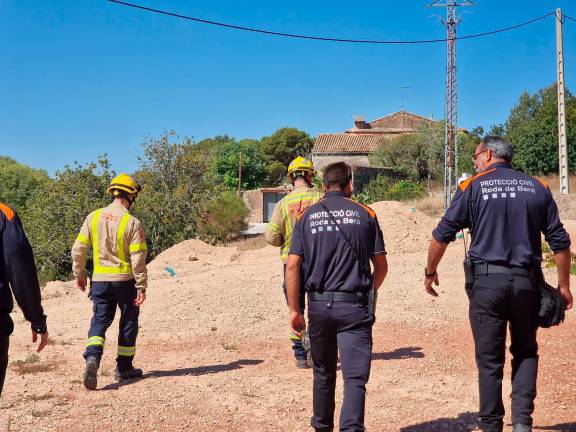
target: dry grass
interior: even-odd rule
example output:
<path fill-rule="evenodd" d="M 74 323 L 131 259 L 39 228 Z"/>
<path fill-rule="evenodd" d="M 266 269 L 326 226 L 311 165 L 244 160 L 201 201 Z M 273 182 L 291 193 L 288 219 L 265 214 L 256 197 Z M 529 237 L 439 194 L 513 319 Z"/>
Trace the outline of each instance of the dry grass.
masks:
<path fill-rule="evenodd" d="M 221 345 L 226 351 L 237 351 L 238 349 L 238 347 L 234 344 L 230 342 L 224 341 L 223 342 L 222 340 Z"/>
<path fill-rule="evenodd" d="M 42 300 L 46 300 L 63 297 L 63 294 L 59 291 L 55 291 L 55 292 L 44 294 L 43 293 Z"/>
<path fill-rule="evenodd" d="M 66 340 L 56 340 L 49 337 L 48 340 L 48 345 L 55 345 L 70 346 L 74 344 L 70 341 Z"/>
<path fill-rule="evenodd" d="M 436 217 L 441 216 L 444 210 L 443 203 L 443 194 L 440 190 L 440 192 L 433 192 L 425 197 L 419 199 L 406 202 L 407 206 L 413 207 L 427 215 L 432 217 Z"/>
<path fill-rule="evenodd" d="M 12 370 L 19 374 L 19 375 L 32 374 L 47 372 L 57 369 L 58 364 L 55 362 L 50 362 L 40 363 L 40 357 L 35 353 L 30 353 L 25 360 L 18 360 L 11 363 Z"/>
<path fill-rule="evenodd" d="M 33 395 L 26 397 L 26 400 L 35 402 L 40 401 L 51 399 L 55 397 L 54 395 L 50 393 L 45 393 L 47 394 L 39 395 Z"/>
<path fill-rule="evenodd" d="M 267 246 L 267 244 L 263 235 L 259 235 L 254 237 L 249 238 L 236 242 L 232 243 L 231 246 L 237 246 L 238 250 L 242 252 L 251 250 L 255 250 L 263 248 Z"/>

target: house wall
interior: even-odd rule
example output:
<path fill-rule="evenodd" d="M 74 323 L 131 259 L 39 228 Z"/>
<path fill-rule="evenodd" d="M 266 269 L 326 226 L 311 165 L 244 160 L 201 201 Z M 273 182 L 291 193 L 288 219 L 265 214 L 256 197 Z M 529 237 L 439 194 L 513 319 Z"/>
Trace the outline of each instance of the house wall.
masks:
<path fill-rule="evenodd" d="M 326 166 L 332 163 L 343 161 L 353 166 L 370 166 L 368 159 L 368 153 L 364 154 L 353 155 L 345 154 L 312 154 L 312 160 L 314 164 L 316 170 L 320 171 Z"/>

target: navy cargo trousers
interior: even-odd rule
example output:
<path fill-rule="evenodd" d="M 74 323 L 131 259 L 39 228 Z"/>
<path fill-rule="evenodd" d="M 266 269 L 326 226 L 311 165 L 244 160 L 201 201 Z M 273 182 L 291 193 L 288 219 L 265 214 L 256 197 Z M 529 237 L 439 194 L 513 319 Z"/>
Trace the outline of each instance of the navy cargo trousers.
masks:
<path fill-rule="evenodd" d="M 119 326 L 117 366 L 119 371 L 125 371 L 131 369 L 136 349 L 136 340 L 138 332 L 138 320 L 140 308 L 133 304 L 137 294 L 134 280 L 118 282 L 93 282 L 91 290 L 93 305 L 93 314 L 84 358 L 91 356 L 96 357 L 99 361 L 102 356 L 106 338 L 105 334 L 114 319 L 117 306 L 121 313 Z"/>
<path fill-rule="evenodd" d="M 340 419 L 340 431 L 353 432 L 365 431 L 364 420 L 366 385 L 369 379 L 372 351 L 372 327 L 374 319 L 364 304 L 345 302 L 329 302 L 325 301 L 308 301 L 308 330 L 310 338 L 313 362 L 313 416 L 310 423 L 316 431 L 329 432 L 334 428 L 335 394 L 338 354 L 339 354 L 344 384 L 344 396 Z"/>
<path fill-rule="evenodd" d="M 536 394 L 537 371 L 538 367 L 537 320 L 540 303 L 540 291 L 531 277 L 499 274 L 476 275 L 471 291 L 468 293 L 470 298 L 469 316 L 475 344 L 475 351 L 479 377 L 480 408 L 479 413 L 480 426 L 487 432 L 501 432 L 503 428 L 503 419 L 505 412 L 502 399 L 502 384 L 506 345 L 507 326 L 509 326 L 511 339 L 510 351 L 512 356 L 512 391 L 511 398 L 512 422 L 531 426 Z"/>

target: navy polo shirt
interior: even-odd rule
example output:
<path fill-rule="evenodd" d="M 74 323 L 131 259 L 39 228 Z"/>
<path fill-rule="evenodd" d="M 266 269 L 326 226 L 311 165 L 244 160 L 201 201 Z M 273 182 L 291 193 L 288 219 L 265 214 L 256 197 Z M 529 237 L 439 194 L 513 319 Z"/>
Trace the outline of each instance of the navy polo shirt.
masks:
<path fill-rule="evenodd" d="M 302 256 L 304 260 L 303 265 L 306 276 L 303 285 L 307 291 L 367 292 L 372 285 L 370 258 L 376 255 L 386 254 L 382 233 L 375 212 L 370 208 L 345 197 L 341 191 L 333 191 L 325 194 L 323 199 L 310 207 L 300 215 L 292 233 L 292 241 L 289 254 Z M 343 231 L 357 252 L 358 260 L 354 255 L 339 229 Z M 327 213 L 322 204 L 328 209 L 332 216 Z"/>
<path fill-rule="evenodd" d="M 496 163 L 485 171 L 460 184 L 449 207 L 433 233 L 433 237 L 439 242 L 446 243 L 453 241 L 457 232 L 470 226 L 470 216 L 474 214 L 474 229 L 469 253 L 473 260 L 498 265 L 513 267 L 531 268 L 540 266 L 542 260 L 541 247 L 541 234 L 543 234 L 551 249 L 555 252 L 567 249 L 571 244 L 569 236 L 559 219 L 558 209 L 548 185 L 537 179 L 515 170 L 507 163 Z"/>

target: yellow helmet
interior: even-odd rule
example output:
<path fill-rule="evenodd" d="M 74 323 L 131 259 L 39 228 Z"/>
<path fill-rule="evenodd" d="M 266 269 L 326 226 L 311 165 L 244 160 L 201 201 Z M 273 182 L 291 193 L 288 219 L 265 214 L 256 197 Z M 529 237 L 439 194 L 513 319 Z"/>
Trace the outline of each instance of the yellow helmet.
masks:
<path fill-rule="evenodd" d="M 106 191 L 114 196 L 118 196 L 120 190 L 132 194 L 136 195 L 142 190 L 141 185 L 137 181 L 127 174 L 123 173 L 113 178 L 110 185 Z"/>
<path fill-rule="evenodd" d="M 288 171 L 288 177 L 293 177 L 293 176 L 310 174 L 314 177 L 315 173 L 313 162 L 302 157 L 298 156 L 289 164 Z"/>

